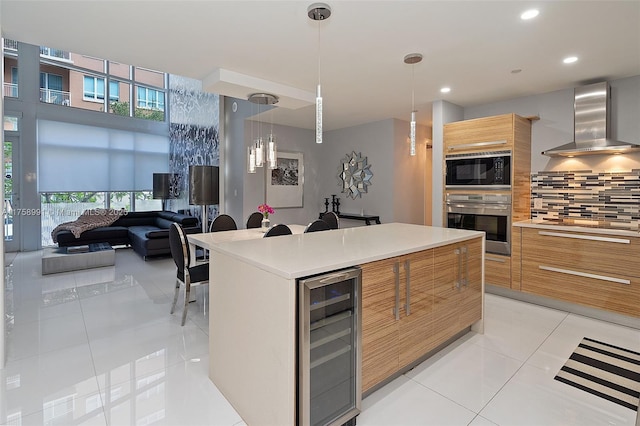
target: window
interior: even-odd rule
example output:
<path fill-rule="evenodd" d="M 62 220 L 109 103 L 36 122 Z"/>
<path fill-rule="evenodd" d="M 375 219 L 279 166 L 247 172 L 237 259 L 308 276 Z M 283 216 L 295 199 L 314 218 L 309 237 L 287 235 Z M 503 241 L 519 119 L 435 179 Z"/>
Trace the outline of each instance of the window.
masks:
<path fill-rule="evenodd" d="M 160 91 L 151 89 L 145 87 L 137 86 L 137 106 L 140 108 L 153 109 L 157 110 L 164 111 L 164 93 Z"/>
<path fill-rule="evenodd" d="M 104 79 L 88 76 L 84 76 L 83 100 L 89 100 L 100 101 L 104 100 L 105 89 L 104 84 Z"/>
<path fill-rule="evenodd" d="M 84 100 L 89 100 L 100 101 L 104 100 L 104 95 L 105 79 L 89 76 L 84 76 L 84 83 L 83 96 Z M 117 81 L 109 81 L 109 97 L 110 101 L 119 101 L 119 85 Z"/>
<path fill-rule="evenodd" d="M 68 93 L 63 91 L 63 79 L 61 75 L 53 74 L 45 72 L 40 72 L 40 101 L 43 102 L 64 105 L 68 105 Z"/>

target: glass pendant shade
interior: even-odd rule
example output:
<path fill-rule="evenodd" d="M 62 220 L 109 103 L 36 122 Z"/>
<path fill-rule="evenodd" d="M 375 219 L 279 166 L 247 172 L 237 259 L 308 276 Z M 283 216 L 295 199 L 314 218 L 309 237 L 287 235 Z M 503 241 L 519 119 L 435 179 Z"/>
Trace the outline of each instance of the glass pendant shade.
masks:
<path fill-rule="evenodd" d="M 250 173 L 256 173 L 256 158 L 255 151 L 253 146 L 249 146 L 247 149 L 248 154 L 247 155 L 247 172 Z"/>
<path fill-rule="evenodd" d="M 277 168 L 277 149 L 275 139 L 272 133 L 269 136 L 267 147 L 267 164 L 268 168 L 272 170 Z"/>
<path fill-rule="evenodd" d="M 322 106 L 321 86 L 319 83 L 317 87 L 316 106 L 316 143 L 321 144 L 323 140 L 323 120 L 322 113 L 323 115 Z"/>
<path fill-rule="evenodd" d="M 415 111 L 412 111 L 411 115 L 410 128 L 410 155 L 415 157 L 416 153 L 416 126 Z"/>
<path fill-rule="evenodd" d="M 265 158 L 264 143 L 262 137 L 259 137 L 255 142 L 255 159 L 256 157 L 255 163 L 256 167 L 263 167 Z"/>

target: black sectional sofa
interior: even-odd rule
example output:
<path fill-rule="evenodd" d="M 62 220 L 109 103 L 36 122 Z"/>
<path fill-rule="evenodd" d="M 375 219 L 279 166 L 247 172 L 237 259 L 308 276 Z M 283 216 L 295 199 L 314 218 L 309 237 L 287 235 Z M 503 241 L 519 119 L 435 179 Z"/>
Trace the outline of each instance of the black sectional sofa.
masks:
<path fill-rule="evenodd" d="M 84 232 L 76 239 L 71 231 L 62 231 L 57 234 L 58 245 L 62 247 L 83 245 L 102 242 L 106 242 L 112 245 L 129 245 L 146 260 L 147 257 L 170 254 L 169 237 L 169 228 L 174 221 L 181 224 L 187 234 L 197 233 L 201 232 L 198 219 L 194 217 L 168 211 L 148 211 L 144 212 L 130 212 L 116 220 L 112 225 L 93 229 Z"/>

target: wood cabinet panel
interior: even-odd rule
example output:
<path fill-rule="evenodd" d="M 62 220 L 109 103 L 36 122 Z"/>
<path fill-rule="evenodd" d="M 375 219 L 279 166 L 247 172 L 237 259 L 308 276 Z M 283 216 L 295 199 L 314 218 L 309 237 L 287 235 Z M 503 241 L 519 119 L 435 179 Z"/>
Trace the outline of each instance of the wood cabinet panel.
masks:
<path fill-rule="evenodd" d="M 496 286 L 507 288 L 511 288 L 511 257 L 489 253 L 485 255 L 485 283 Z"/>
<path fill-rule="evenodd" d="M 603 275 L 595 274 L 590 271 L 555 267 L 550 265 L 552 259 L 548 259 L 548 263 L 542 263 L 536 260 L 525 258 L 522 263 L 522 291 L 587 306 L 633 316 L 640 317 L 640 277 L 635 277 L 618 273 Z M 611 279 L 615 280 L 628 281 L 628 284 L 610 281 Z M 587 274 L 592 276 L 573 275 L 573 273 Z"/>
<path fill-rule="evenodd" d="M 402 258 L 402 267 L 401 282 L 406 286 L 409 282 L 409 292 L 403 292 L 404 308 L 401 313 L 401 318 L 399 328 L 399 365 L 402 367 L 410 364 L 418 359 L 435 347 L 435 342 L 433 338 L 433 278 L 434 272 L 433 261 L 433 250 L 425 250 Z M 408 274 L 408 282 L 406 279 Z"/>
<path fill-rule="evenodd" d="M 362 271 L 363 306 L 362 311 L 362 390 L 366 391 L 418 360 L 469 325 L 480 319 L 482 310 L 482 238 L 361 265 Z M 396 298 L 396 275 L 393 268 L 398 265 L 398 315 L 395 314 Z"/>
<path fill-rule="evenodd" d="M 482 240 L 478 238 L 461 244 L 462 250 L 461 259 L 464 264 L 464 276 L 463 283 L 460 294 L 460 300 L 458 310 L 459 314 L 458 327 L 461 329 L 468 327 L 482 318 Z"/>
<path fill-rule="evenodd" d="M 497 116 L 474 119 L 450 123 L 444 125 L 444 131 L 445 153 L 456 152 L 491 151 L 506 149 L 510 149 L 513 145 L 514 140 L 513 125 L 513 118 L 514 114 L 506 114 Z"/>
<path fill-rule="evenodd" d="M 393 312 L 395 305 L 395 276 L 394 269 L 397 259 L 393 258 L 362 265 L 362 389 L 365 391 L 396 372 L 399 367 L 398 349 L 399 345 L 398 323 Z"/>
<path fill-rule="evenodd" d="M 524 228 L 522 235 L 522 258 L 535 262 L 546 263 L 550 266 L 556 266 L 599 273 L 610 274 L 622 273 L 626 275 L 640 276 L 640 263 L 634 253 L 640 253 L 640 239 L 631 237 L 571 232 L 549 229 Z"/>

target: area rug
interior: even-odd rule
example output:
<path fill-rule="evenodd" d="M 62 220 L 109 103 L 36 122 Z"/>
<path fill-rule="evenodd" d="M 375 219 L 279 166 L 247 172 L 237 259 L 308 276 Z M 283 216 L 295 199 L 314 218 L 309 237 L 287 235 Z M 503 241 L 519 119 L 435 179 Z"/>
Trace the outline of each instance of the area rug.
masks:
<path fill-rule="evenodd" d="M 555 379 L 572 386 L 633 410 L 638 411 L 640 392 L 640 353 L 632 351 L 585 337 L 555 377 Z"/>

